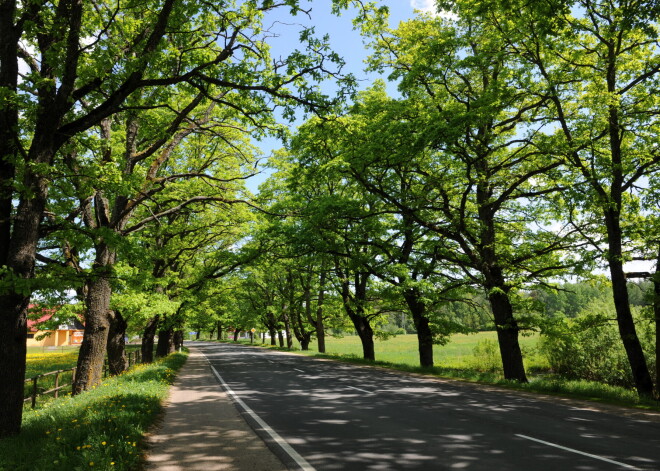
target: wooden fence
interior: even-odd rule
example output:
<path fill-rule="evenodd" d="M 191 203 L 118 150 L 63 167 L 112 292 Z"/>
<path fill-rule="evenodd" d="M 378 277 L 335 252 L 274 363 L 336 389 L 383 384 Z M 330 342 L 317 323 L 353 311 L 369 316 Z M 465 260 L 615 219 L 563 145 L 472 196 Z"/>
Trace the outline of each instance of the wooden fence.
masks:
<path fill-rule="evenodd" d="M 75 380 L 75 374 L 77 367 L 67 369 L 54 371 L 41 374 L 25 380 L 26 384 L 31 383 L 31 388 L 29 396 L 24 399 L 24 402 L 31 401 L 31 407 L 35 409 L 38 396 L 50 394 L 54 394 L 54 398 L 58 398 L 60 391 L 66 388 L 72 387 Z M 128 368 L 141 362 L 141 354 L 140 350 L 127 352 Z M 39 390 L 39 381 L 43 379 L 54 375 L 54 385 L 51 389 L 43 390 Z M 70 383 L 60 384 L 60 379 L 62 375 L 72 371 Z M 103 378 L 107 377 L 109 373 L 108 361 L 105 359 L 103 367 Z"/>

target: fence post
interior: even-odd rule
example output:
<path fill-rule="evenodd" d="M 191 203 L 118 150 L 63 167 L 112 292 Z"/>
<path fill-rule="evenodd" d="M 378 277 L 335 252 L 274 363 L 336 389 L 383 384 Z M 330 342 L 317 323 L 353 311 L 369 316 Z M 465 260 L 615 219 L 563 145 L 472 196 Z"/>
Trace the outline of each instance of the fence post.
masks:
<path fill-rule="evenodd" d="M 71 394 L 73 395 L 75 379 L 76 379 L 76 375 L 77 367 L 73 367 L 72 370 L 71 389 Z"/>
<path fill-rule="evenodd" d="M 36 406 L 37 390 L 38 376 L 36 376 L 33 378 L 33 382 L 32 401 L 32 408 L 35 408 Z"/>
<path fill-rule="evenodd" d="M 55 373 L 55 387 L 54 396 L 56 400 L 58 398 L 59 386 L 59 376 L 60 372 L 59 371 Z"/>

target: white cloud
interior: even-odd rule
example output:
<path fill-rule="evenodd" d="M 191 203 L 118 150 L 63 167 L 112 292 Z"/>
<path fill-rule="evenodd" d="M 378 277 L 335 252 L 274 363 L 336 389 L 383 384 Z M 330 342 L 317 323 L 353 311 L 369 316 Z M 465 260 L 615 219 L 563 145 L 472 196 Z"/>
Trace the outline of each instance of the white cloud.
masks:
<path fill-rule="evenodd" d="M 436 14 L 437 12 L 435 2 L 435 0 L 410 0 L 410 4 L 413 9 L 421 12 L 426 13 Z"/>
<path fill-rule="evenodd" d="M 458 19 L 456 15 L 448 11 L 442 11 L 438 12 L 435 0 L 410 0 L 410 4 L 412 8 L 416 11 L 424 14 L 428 14 L 435 17 L 440 17 L 445 19 L 454 21 Z"/>

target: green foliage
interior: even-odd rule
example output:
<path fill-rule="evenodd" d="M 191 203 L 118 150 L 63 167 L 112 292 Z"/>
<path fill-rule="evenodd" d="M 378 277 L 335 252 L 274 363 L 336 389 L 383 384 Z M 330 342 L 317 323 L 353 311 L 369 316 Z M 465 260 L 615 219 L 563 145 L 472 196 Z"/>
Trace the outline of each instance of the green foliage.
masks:
<path fill-rule="evenodd" d="M 616 316 L 613 304 L 610 300 L 595 299 L 583 308 L 573 320 L 560 316 L 546 326 L 541 337 L 540 350 L 547 358 L 553 372 L 566 379 L 592 381 L 629 388 L 634 388 L 634 383 L 629 363 L 614 320 Z M 647 354 L 649 363 L 653 366 L 652 343 L 648 341 L 650 336 L 650 323 L 643 319 L 639 310 L 635 310 L 638 331 Z"/>
<path fill-rule="evenodd" d="M 473 349 L 473 359 L 471 362 L 471 367 L 477 371 L 496 372 L 501 371 L 501 359 L 497 341 L 493 339 L 485 339 L 478 342 L 476 346 Z"/>

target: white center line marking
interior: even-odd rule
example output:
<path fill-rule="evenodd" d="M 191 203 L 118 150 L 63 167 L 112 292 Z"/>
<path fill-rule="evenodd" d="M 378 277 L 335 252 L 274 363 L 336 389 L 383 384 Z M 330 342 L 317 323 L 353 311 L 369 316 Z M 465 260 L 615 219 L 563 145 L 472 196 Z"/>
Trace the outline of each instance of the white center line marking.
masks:
<path fill-rule="evenodd" d="M 225 389 L 232 397 L 258 424 L 298 465 L 303 471 L 315 471 L 315 469 L 297 452 L 274 430 L 264 421 L 250 408 L 245 404 L 235 392 L 229 388 L 227 384 L 209 361 L 209 365 L 211 366 L 213 372 Z"/>
<path fill-rule="evenodd" d="M 591 454 L 574 449 L 566 447 L 556 444 L 520 434 L 515 434 L 515 436 L 522 438 L 540 443 L 546 445 L 554 447 L 567 451 L 585 456 L 620 466 L 629 469 L 641 471 L 640 468 L 634 467 L 634 466 L 619 462 L 603 457 L 596 455 Z"/>
<path fill-rule="evenodd" d="M 367 394 L 371 394 L 371 392 L 369 391 L 364 390 L 356 387 L 350 386 L 345 386 L 348 388 L 354 389 Z"/>

